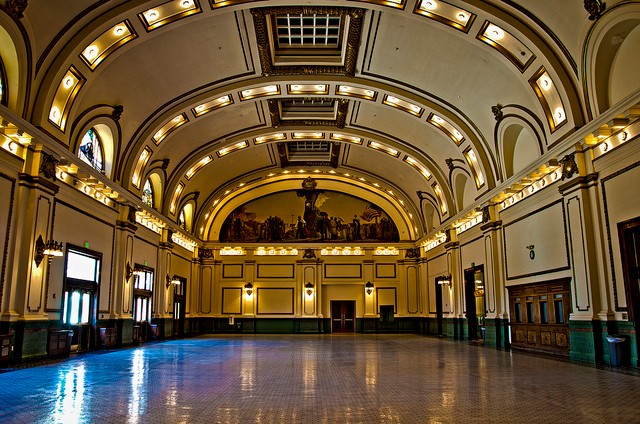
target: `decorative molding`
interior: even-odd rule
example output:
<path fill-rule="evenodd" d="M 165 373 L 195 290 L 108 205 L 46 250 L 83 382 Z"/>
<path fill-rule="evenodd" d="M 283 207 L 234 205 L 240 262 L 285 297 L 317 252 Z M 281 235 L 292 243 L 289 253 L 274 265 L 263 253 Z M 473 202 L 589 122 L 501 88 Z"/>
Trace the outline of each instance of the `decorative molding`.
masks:
<path fill-rule="evenodd" d="M 117 106 L 113 106 L 112 118 L 117 122 L 119 121 L 123 112 L 124 108 L 122 105 L 115 105 Z"/>
<path fill-rule="evenodd" d="M 494 116 L 496 121 L 498 121 L 503 117 L 503 113 L 502 110 L 503 106 L 499 104 L 496 105 L 491 107 L 491 110 Z"/>
<path fill-rule="evenodd" d="M 570 153 L 572 154 L 565 155 L 562 159 L 558 160 L 562 167 L 562 173 L 561 180 L 567 179 L 572 177 L 573 175 L 578 173 L 578 166 L 575 160 L 575 153 Z"/>
<path fill-rule="evenodd" d="M 6 6 L 10 15 L 15 18 L 20 19 L 24 17 L 24 13 L 28 5 L 28 0 L 8 0 Z"/>
<path fill-rule="evenodd" d="M 42 161 L 39 170 L 40 174 L 41 173 L 47 178 L 53 181 L 57 181 L 56 174 L 56 167 L 59 162 L 55 157 L 47 153 L 42 152 Z"/>
<path fill-rule="evenodd" d="M 584 0 L 584 7 L 589 14 L 588 19 L 592 21 L 599 19 L 606 8 L 606 3 L 599 0 Z"/>
<path fill-rule="evenodd" d="M 213 249 L 201 248 L 198 251 L 198 257 L 201 259 L 209 259 L 214 257 Z"/>
<path fill-rule="evenodd" d="M 405 258 L 413 259 L 420 258 L 420 253 L 421 249 L 419 248 L 407 248 L 405 252 Z"/>

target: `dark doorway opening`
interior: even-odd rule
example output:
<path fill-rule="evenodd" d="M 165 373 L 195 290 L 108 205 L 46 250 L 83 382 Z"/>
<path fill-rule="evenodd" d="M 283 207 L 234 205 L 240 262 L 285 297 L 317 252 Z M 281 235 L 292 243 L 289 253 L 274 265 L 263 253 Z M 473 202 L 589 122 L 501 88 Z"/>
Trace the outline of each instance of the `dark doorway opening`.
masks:
<path fill-rule="evenodd" d="M 621 250 L 621 258 L 623 270 L 625 291 L 629 315 L 636 329 L 640 328 L 640 217 L 617 224 Z M 640 358 L 640 343 L 636 343 L 637 354 Z"/>
<path fill-rule="evenodd" d="M 485 313 L 484 278 L 483 265 L 479 265 L 464 270 L 465 294 L 466 312 L 468 328 L 468 338 L 470 341 L 479 340 L 484 340 L 484 325 Z"/>

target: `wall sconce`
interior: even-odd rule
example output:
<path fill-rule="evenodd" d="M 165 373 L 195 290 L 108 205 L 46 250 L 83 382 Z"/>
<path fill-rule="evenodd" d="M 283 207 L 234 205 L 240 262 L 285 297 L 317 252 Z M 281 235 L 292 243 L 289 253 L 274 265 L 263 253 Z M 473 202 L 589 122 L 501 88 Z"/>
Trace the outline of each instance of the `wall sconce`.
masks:
<path fill-rule="evenodd" d="M 166 276 L 166 287 L 168 288 L 172 285 L 177 285 L 181 284 L 181 280 L 179 276 L 175 275 L 173 277 L 169 277 L 168 273 Z"/>
<path fill-rule="evenodd" d="M 533 250 L 535 246 L 533 245 L 529 245 L 525 247 L 529 250 L 529 256 L 531 260 L 534 260 L 535 258 L 535 251 Z"/>
<path fill-rule="evenodd" d="M 443 285 L 450 285 L 451 283 L 451 275 L 444 275 L 440 277 L 438 277 L 438 284 Z"/>
<path fill-rule="evenodd" d="M 35 251 L 34 262 L 38 268 L 45 255 L 48 256 L 49 264 L 53 256 L 63 256 L 63 242 L 57 242 L 54 240 L 49 240 L 45 243 L 41 235 L 40 234 L 36 241 L 35 246 Z"/>
<path fill-rule="evenodd" d="M 244 289 L 246 296 L 247 297 L 251 297 L 253 292 L 253 284 L 251 283 L 247 283 L 244 285 Z"/>
<path fill-rule="evenodd" d="M 576 173 L 578 173 L 578 166 L 575 160 L 575 154 L 572 153 L 564 156 L 559 162 L 562 166 L 561 175 L 561 180 L 567 179 L 572 177 Z"/>
<path fill-rule="evenodd" d="M 307 282 L 305 285 L 305 291 L 307 295 L 307 297 L 311 297 L 313 295 L 314 291 L 314 286 L 311 282 Z"/>
<path fill-rule="evenodd" d="M 374 287 L 374 284 L 369 281 L 365 284 L 365 292 L 367 295 L 371 295 L 373 291 Z"/>

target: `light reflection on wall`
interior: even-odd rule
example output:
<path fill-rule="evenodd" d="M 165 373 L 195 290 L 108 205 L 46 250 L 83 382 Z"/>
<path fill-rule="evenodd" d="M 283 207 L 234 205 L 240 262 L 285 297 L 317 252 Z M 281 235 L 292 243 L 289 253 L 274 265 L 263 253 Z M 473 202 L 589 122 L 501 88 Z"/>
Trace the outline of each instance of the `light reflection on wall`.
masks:
<path fill-rule="evenodd" d="M 55 409 L 53 415 L 53 422 L 59 423 L 72 424 L 86 421 L 86 416 L 82 413 L 83 409 L 85 386 L 85 367 L 83 363 L 70 369 L 60 369 L 58 381 L 56 385 L 56 396 Z"/>
<path fill-rule="evenodd" d="M 143 418 L 147 408 L 147 379 L 148 365 L 144 350 L 138 348 L 133 355 L 131 369 L 131 394 L 129 399 L 128 412 L 128 423 L 133 424 L 138 423 L 142 417 Z"/>

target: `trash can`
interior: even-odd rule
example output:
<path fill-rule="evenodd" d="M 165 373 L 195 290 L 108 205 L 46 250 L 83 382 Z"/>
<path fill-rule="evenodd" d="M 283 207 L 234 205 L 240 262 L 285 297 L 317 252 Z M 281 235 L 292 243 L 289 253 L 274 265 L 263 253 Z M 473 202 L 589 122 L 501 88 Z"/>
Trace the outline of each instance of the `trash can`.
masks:
<path fill-rule="evenodd" d="M 629 336 L 621 334 L 613 334 L 607 336 L 607 339 L 609 347 L 610 365 L 615 367 L 624 366 L 628 366 L 630 363 L 629 340 Z"/>

